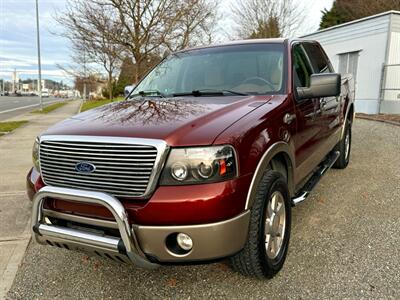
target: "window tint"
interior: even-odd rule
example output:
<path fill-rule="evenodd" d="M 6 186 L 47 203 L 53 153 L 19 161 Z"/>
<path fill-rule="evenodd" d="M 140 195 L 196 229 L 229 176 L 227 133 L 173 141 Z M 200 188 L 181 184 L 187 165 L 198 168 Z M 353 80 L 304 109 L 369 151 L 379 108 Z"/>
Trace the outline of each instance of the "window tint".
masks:
<path fill-rule="evenodd" d="M 306 51 L 312 65 L 313 69 L 315 73 L 330 73 L 331 71 L 330 67 L 329 62 L 326 57 L 322 50 L 315 44 L 309 43 L 305 43 L 303 46 Z"/>
<path fill-rule="evenodd" d="M 293 74 L 294 78 L 294 83 L 295 87 L 309 87 L 310 83 L 310 77 L 313 72 L 301 45 L 299 44 L 298 44 L 293 47 L 293 61 L 294 67 L 293 65 L 294 70 Z"/>

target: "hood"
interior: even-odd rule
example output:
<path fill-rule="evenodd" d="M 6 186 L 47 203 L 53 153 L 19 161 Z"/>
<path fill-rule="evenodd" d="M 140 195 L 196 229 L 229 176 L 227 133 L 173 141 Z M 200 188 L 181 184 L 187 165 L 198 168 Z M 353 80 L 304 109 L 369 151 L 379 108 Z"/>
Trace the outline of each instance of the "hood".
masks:
<path fill-rule="evenodd" d="M 48 129 L 44 135 L 74 135 L 109 136 L 161 139 L 171 146 L 211 145 L 218 135 L 238 120 L 258 107 L 268 102 L 273 96 L 221 96 L 215 97 L 159 98 L 141 98 L 113 103 L 84 112 L 63 121 Z"/>

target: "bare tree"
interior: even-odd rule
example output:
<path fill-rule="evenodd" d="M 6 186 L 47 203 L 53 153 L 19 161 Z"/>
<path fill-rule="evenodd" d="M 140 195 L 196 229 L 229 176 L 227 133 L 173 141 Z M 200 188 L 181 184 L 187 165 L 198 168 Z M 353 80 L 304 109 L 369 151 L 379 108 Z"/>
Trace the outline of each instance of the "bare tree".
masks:
<path fill-rule="evenodd" d="M 303 21 L 305 17 L 303 10 L 294 0 L 237 0 L 232 7 L 233 16 L 238 25 L 237 32 L 239 37 L 244 38 L 273 38 L 293 35 L 298 27 Z"/>
<path fill-rule="evenodd" d="M 148 58 L 153 56 L 161 56 L 167 48 L 174 50 L 179 49 L 203 40 L 203 37 L 211 32 L 211 28 L 213 24 L 211 21 L 214 15 L 212 11 L 217 6 L 210 0 L 88 0 L 88 2 L 94 2 L 100 5 L 112 7 L 118 16 L 117 20 L 121 33 L 113 36 L 114 41 L 119 44 L 124 46 L 130 53 L 134 59 L 136 67 L 135 80 L 138 81 L 143 72 L 143 66 Z"/>
<path fill-rule="evenodd" d="M 57 64 L 57 67 L 62 70 L 68 75 L 74 79 L 75 84 L 75 88 L 80 91 L 81 95 L 83 96 L 83 100 L 86 100 L 88 93 L 92 92 L 91 87 L 94 83 L 93 79 L 97 77 L 93 75 L 98 73 L 97 65 L 92 62 L 89 58 L 85 50 L 77 45 L 72 45 L 71 50 L 72 51 L 70 56 L 73 63 L 64 65 Z M 77 86 L 76 82 L 79 82 L 79 89 Z"/>
<path fill-rule="evenodd" d="M 217 0 L 74 0 L 70 0 L 67 5 L 67 11 L 56 18 L 65 28 L 64 36 L 70 39 L 75 48 L 85 52 L 89 59 L 102 65 L 108 74 L 110 88 L 113 73 L 121 58 L 128 56 L 133 58 L 135 65 L 135 82 L 148 70 L 150 62 L 156 63 L 162 57 L 166 50 L 175 50 L 211 41 L 213 31 L 216 21 Z"/>
<path fill-rule="evenodd" d="M 94 2 L 82 0 L 67 1 L 67 10 L 63 14 L 58 16 L 57 20 L 65 29 L 63 35 L 71 41 L 73 49 L 76 54 L 78 62 L 83 55 L 86 61 L 93 64 L 97 64 L 103 67 L 107 74 L 107 85 L 109 98 L 113 99 L 113 80 L 115 73 L 121 62 L 123 47 L 114 41 L 114 35 L 121 34 L 121 29 L 115 19 L 115 11 L 103 5 L 99 5 Z"/>
<path fill-rule="evenodd" d="M 176 23 L 176 27 L 168 37 L 165 43 L 169 50 L 175 51 L 201 44 L 210 44 L 213 40 L 214 31 L 218 16 L 218 2 L 215 0 L 185 0 L 180 3 L 181 16 Z"/>

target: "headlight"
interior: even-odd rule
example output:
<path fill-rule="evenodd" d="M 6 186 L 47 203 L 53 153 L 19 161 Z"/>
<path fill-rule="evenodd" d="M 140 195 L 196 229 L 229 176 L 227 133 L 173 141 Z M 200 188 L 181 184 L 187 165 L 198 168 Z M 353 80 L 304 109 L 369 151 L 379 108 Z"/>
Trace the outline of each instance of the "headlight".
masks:
<path fill-rule="evenodd" d="M 237 170 L 235 152 L 232 146 L 226 145 L 221 146 L 202 147 L 180 148 L 172 149 L 170 153 L 162 174 L 160 184 L 165 185 L 193 184 L 204 183 L 208 183 L 222 181 L 230 179 L 236 176 Z"/>
<path fill-rule="evenodd" d="M 38 137 L 37 137 L 35 141 L 33 146 L 32 153 L 33 164 L 37 171 L 40 172 L 39 152 L 40 145 L 40 141 Z"/>

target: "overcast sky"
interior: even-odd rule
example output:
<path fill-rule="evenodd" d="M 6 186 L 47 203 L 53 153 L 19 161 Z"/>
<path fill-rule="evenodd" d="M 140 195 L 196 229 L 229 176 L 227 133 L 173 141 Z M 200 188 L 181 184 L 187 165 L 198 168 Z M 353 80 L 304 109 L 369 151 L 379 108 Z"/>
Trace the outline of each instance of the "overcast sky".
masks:
<path fill-rule="evenodd" d="M 0 77 L 10 81 L 12 70 L 17 69 L 20 78 L 37 78 L 37 70 L 36 24 L 35 17 L 35 0 L 0 0 Z M 39 0 L 42 70 L 43 78 L 50 78 L 56 80 L 62 80 L 71 82 L 71 78 L 67 78 L 65 74 L 56 65 L 67 65 L 70 61 L 70 50 L 68 41 L 54 34 L 62 30 L 54 20 L 54 15 L 62 13 L 65 6 L 65 0 Z M 297 0 L 299 4 L 306 7 L 307 13 L 307 22 L 300 27 L 298 34 L 303 34 L 317 30 L 321 16 L 321 11 L 325 8 L 329 9 L 332 6 L 333 0 Z M 229 9 L 231 4 L 234 0 L 221 0 L 221 4 L 220 8 L 222 17 L 217 30 L 219 40 L 227 40 L 233 30 L 234 23 L 230 19 Z"/>

